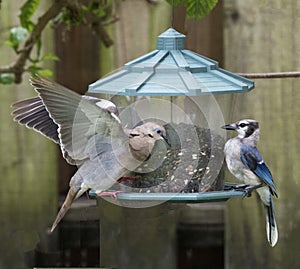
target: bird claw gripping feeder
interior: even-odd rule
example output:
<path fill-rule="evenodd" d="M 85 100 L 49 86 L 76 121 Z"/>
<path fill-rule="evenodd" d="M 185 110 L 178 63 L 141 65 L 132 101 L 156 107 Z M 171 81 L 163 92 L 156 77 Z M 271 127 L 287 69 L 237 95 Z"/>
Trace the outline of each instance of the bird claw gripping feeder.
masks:
<path fill-rule="evenodd" d="M 119 100 L 121 105 L 131 100 L 130 104 L 120 111 L 119 117 L 123 123 L 127 123 L 130 128 L 148 120 L 156 120 L 166 128 L 168 145 L 161 143 L 156 144 L 149 159 L 133 172 L 132 181 L 122 180 L 122 184 L 116 184 L 116 189 L 124 191 L 117 194 L 117 199 L 99 200 L 100 224 L 100 265 L 110 265 L 122 268 L 160 268 L 169 269 L 177 267 L 176 241 L 180 212 L 188 212 L 190 204 L 225 201 L 232 197 L 240 197 L 244 195 L 241 187 L 237 188 L 234 184 L 224 184 L 223 155 L 225 133 L 220 127 L 224 125 L 223 115 L 213 95 L 219 94 L 247 92 L 254 88 L 254 82 L 219 68 L 217 62 L 186 49 L 184 35 L 171 28 L 158 36 L 157 49 L 125 64 L 122 69 L 90 85 L 88 92 L 95 94 L 106 94 L 105 99 Z M 205 238 L 209 238 L 209 245 L 222 241 L 224 236 L 218 231 L 208 234 L 206 230 L 201 236 L 196 237 L 192 240 L 207 247 Z M 96 191 L 90 191 L 90 196 L 96 197 Z"/>
<path fill-rule="evenodd" d="M 143 201 L 195 202 L 225 200 L 235 196 L 242 196 L 241 192 L 223 190 L 221 165 L 223 161 L 222 149 L 223 143 L 220 126 L 224 125 L 221 111 L 213 95 L 219 94 L 247 92 L 254 88 L 254 83 L 247 79 L 220 68 L 217 62 L 189 50 L 185 49 L 185 36 L 171 28 L 158 36 L 156 50 L 131 61 L 125 64 L 122 69 L 89 85 L 88 93 L 97 94 L 107 94 L 113 96 L 120 96 L 135 97 L 134 102 L 120 114 L 123 122 L 130 122 L 135 126 L 140 120 L 157 119 L 165 123 L 172 150 L 166 153 L 164 159 L 171 159 L 167 165 L 163 160 L 160 164 L 161 168 L 157 165 L 150 171 L 136 171 L 140 179 L 123 184 L 134 188 L 125 188 L 125 192 L 118 194 L 118 200 Z M 195 144 L 187 143 L 186 139 L 197 140 Z M 187 163 L 186 154 L 190 154 L 191 163 Z M 128 118 L 128 114 L 132 116 L 134 110 L 135 120 Z M 153 177 L 159 177 L 161 180 L 153 180 Z"/>

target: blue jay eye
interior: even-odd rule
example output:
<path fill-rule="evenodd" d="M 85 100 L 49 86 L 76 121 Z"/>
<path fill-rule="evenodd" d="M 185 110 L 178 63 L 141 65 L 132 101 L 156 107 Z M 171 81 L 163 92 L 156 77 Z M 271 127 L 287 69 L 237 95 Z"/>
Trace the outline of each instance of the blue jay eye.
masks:
<path fill-rule="evenodd" d="M 242 123 L 238 125 L 242 128 L 248 126 L 248 124 L 244 123 Z"/>

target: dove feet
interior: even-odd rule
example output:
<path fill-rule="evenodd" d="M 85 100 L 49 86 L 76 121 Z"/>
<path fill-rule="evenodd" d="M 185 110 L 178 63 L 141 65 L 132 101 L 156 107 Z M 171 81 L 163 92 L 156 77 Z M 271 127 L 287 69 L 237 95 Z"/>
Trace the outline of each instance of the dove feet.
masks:
<path fill-rule="evenodd" d="M 116 200 L 117 199 L 117 195 L 118 193 L 122 193 L 124 191 L 98 191 L 98 192 L 96 191 L 97 196 L 102 197 L 106 197 L 108 196 Z"/>

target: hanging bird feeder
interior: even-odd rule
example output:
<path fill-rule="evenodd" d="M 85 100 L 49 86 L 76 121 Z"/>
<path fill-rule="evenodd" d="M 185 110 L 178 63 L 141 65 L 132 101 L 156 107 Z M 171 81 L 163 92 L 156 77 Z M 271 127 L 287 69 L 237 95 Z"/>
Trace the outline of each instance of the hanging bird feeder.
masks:
<path fill-rule="evenodd" d="M 125 64 L 122 70 L 97 81 L 89 86 L 88 92 L 93 93 L 103 93 L 133 96 L 196 96 L 208 94 L 219 94 L 247 92 L 254 88 L 254 82 L 225 70 L 220 68 L 217 62 L 194 52 L 185 49 L 185 36 L 172 28 L 159 35 L 157 42 L 157 49 L 147 54 Z"/>
<path fill-rule="evenodd" d="M 254 88 L 254 82 L 220 68 L 217 62 L 186 49 L 184 35 L 170 28 L 158 37 L 156 50 L 125 64 L 122 69 L 97 81 L 89 86 L 89 93 L 107 95 L 103 98 L 110 99 L 119 107 L 125 107 L 119 114 L 120 120 L 130 128 L 142 121 L 159 120 L 165 127 L 170 148 L 163 143 L 156 143 L 150 158 L 134 171 L 134 177 L 141 178 L 115 185 L 124 192 L 118 194 L 116 200 L 109 198 L 108 202 L 101 200 L 99 208 L 101 221 L 100 236 L 101 243 L 100 256 L 103 264 L 111 264 L 125 268 L 140 268 L 148 265 L 148 268 L 176 268 L 177 232 L 180 212 L 186 212 L 187 208 L 196 203 L 207 203 L 225 201 L 234 197 L 242 197 L 245 192 L 236 190 L 236 184 L 224 183 L 223 157 L 223 148 L 225 140 L 225 133 L 220 127 L 224 125 L 224 119 L 218 103 L 214 98 L 215 94 L 240 93 L 249 91 Z M 210 247 L 220 240 L 218 231 L 209 232 L 209 238 L 213 238 L 210 243 L 202 238 L 204 249 L 207 243 Z M 97 197 L 95 190 L 90 192 L 90 197 Z M 225 225 L 218 222 L 214 227 Z M 205 230 L 203 234 L 207 235 L 209 231 Z"/>
<path fill-rule="evenodd" d="M 125 64 L 122 69 L 89 85 L 88 93 L 110 95 L 112 99 L 116 96 L 124 96 L 132 101 L 120 115 L 122 122 L 127 122 L 130 127 L 136 125 L 140 120 L 157 119 L 166 124 L 168 137 L 173 147 L 172 153 L 167 152 L 168 156 L 162 157 L 158 154 L 153 159 L 162 161 L 157 165 L 148 171 L 149 166 L 154 166 L 151 162 L 136 172 L 143 180 L 132 181 L 128 189 L 118 195 L 118 200 L 127 201 L 143 201 L 195 203 L 214 201 L 224 201 L 232 197 L 242 197 L 243 192 L 231 190 L 224 190 L 222 165 L 223 161 L 223 144 L 222 135 L 223 115 L 213 95 L 218 94 L 238 93 L 247 92 L 254 88 L 254 82 L 220 68 L 217 62 L 189 50 L 185 49 L 185 36 L 171 28 L 158 36 L 156 50 L 131 61 Z M 157 170 L 161 181 L 150 179 L 157 175 Z M 185 163 L 188 158 L 192 163 Z M 196 141 L 195 145 L 190 143 L 190 141 Z M 171 159 L 168 164 L 164 163 Z M 95 193 L 91 192 L 91 197 Z"/>

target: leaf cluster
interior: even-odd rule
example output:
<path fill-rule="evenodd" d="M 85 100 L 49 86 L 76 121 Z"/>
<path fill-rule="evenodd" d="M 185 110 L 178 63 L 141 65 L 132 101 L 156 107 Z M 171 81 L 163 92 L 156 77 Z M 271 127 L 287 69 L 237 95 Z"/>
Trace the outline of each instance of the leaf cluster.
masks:
<path fill-rule="evenodd" d="M 176 7 L 181 4 L 182 4 L 186 6 L 186 12 L 187 18 L 196 19 L 200 19 L 208 15 L 216 5 L 218 2 L 218 0 L 165 0 L 171 4 L 174 3 L 174 7 Z"/>
<path fill-rule="evenodd" d="M 37 10 L 40 4 L 40 0 L 26 0 L 24 4 L 20 7 L 19 21 L 21 25 L 10 29 L 9 38 L 3 43 L 12 48 L 17 55 L 21 58 L 21 54 L 27 54 L 25 61 L 20 61 L 20 63 L 10 66 L 0 73 L 0 83 L 5 84 L 10 84 L 16 82 L 16 72 L 22 73 L 27 72 L 47 77 L 52 76 L 52 71 L 41 67 L 44 61 L 49 60 L 59 60 L 56 55 L 49 53 L 42 55 L 41 50 L 42 47 L 41 30 L 38 36 L 36 36 L 37 28 L 40 28 L 39 19 L 35 22 L 33 19 L 33 15 L 37 13 Z M 98 0 L 84 1 L 86 2 L 75 0 L 60 0 L 61 8 L 58 13 L 50 20 L 46 22 L 47 26 L 51 21 L 53 26 L 62 23 L 66 24 L 70 28 L 74 25 L 82 24 L 87 26 L 100 27 L 102 22 L 108 19 L 112 14 L 114 0 Z M 111 45 L 112 41 L 107 35 L 106 38 L 107 44 Z M 30 44 L 33 42 L 32 34 L 35 36 L 34 44 Z M 32 50 L 33 46 L 35 54 L 33 55 Z M 101 29 L 102 34 L 105 30 Z M 29 63 L 25 66 L 25 62 Z"/>
<path fill-rule="evenodd" d="M 114 22 L 118 20 L 114 13 L 116 1 L 117 2 L 122 0 L 90 0 L 86 1 L 76 0 L 55 0 L 50 8 L 40 17 L 34 22 L 33 17 L 36 13 L 41 1 L 39 0 L 26 0 L 20 8 L 20 12 L 19 17 L 20 25 L 11 29 L 8 38 L 4 43 L 13 49 L 17 56 L 17 60 L 10 65 L 5 67 L 0 67 L 0 83 L 4 84 L 21 83 L 23 72 L 29 72 L 33 74 L 38 74 L 44 76 L 52 76 L 52 70 L 42 68 L 42 63 L 47 60 L 58 60 L 57 56 L 49 53 L 44 55 L 41 54 L 42 42 L 41 35 L 45 27 L 51 22 L 55 25 L 61 23 L 63 23 L 70 27 L 74 25 L 85 25 L 91 27 L 106 47 L 112 46 L 113 42 L 103 26 Z M 218 0 L 166 0 L 167 2 L 174 3 L 175 7 L 180 4 L 186 5 L 186 13 L 188 18 L 192 18 L 199 19 L 207 15 L 217 4 Z M 156 3 L 156 0 L 145 0 L 151 3 Z"/>

